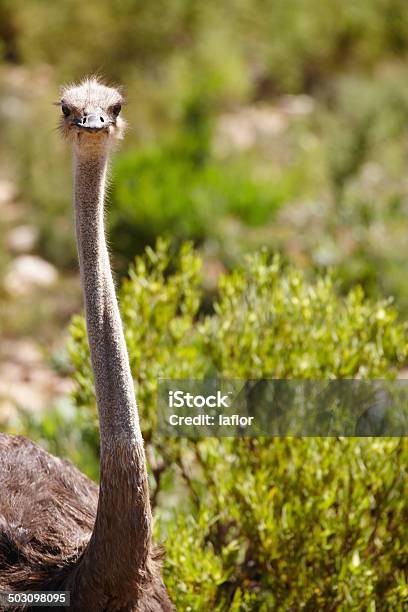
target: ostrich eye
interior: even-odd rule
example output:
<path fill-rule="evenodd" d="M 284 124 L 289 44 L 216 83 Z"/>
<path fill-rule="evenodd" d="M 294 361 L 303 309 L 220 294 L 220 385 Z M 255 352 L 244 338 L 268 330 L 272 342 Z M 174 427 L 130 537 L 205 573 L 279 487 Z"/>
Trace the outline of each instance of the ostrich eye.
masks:
<path fill-rule="evenodd" d="M 116 115 L 116 118 L 119 114 L 121 110 L 121 104 L 118 103 L 112 107 L 112 111 L 115 117 Z"/>
<path fill-rule="evenodd" d="M 66 104 L 62 104 L 61 108 L 63 113 L 65 117 L 68 117 L 70 114 L 70 109 Z"/>

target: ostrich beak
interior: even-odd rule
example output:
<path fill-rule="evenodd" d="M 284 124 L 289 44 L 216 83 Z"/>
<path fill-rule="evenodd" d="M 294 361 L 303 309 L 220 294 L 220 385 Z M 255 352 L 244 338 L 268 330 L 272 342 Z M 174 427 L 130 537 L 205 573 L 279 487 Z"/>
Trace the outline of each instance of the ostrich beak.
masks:
<path fill-rule="evenodd" d="M 76 122 L 77 126 L 88 131 L 96 132 L 108 128 L 110 123 L 109 119 L 103 111 L 86 113 L 83 117 Z"/>

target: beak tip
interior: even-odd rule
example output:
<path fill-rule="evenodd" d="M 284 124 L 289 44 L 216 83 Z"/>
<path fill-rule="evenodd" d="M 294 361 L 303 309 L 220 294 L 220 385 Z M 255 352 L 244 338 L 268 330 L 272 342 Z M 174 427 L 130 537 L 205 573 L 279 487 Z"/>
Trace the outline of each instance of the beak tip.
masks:
<path fill-rule="evenodd" d="M 90 113 L 87 115 L 85 115 L 79 123 L 80 127 L 87 129 L 91 131 L 97 131 L 105 128 L 108 126 L 108 122 L 105 117 L 102 116 L 102 114 L 94 113 Z"/>

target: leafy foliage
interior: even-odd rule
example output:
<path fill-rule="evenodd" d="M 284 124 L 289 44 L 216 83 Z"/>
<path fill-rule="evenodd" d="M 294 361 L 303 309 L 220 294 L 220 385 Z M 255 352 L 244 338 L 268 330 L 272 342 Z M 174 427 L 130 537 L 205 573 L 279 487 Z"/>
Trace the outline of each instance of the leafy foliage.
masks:
<path fill-rule="evenodd" d="M 286 187 L 283 182 L 271 183 L 265 180 L 255 180 L 245 173 L 242 162 L 219 163 L 207 154 L 199 162 L 187 148 L 178 143 L 140 152 L 132 151 L 120 157 L 115 167 L 115 179 L 112 195 L 114 203 L 110 218 L 115 250 L 128 260 L 135 251 L 136 245 L 153 244 L 157 236 L 162 234 L 171 235 L 180 242 L 188 238 L 201 242 L 215 238 L 223 238 L 223 225 L 228 217 L 233 217 L 248 225 L 259 226 L 271 220 L 276 210 L 292 195 L 293 189 Z"/>

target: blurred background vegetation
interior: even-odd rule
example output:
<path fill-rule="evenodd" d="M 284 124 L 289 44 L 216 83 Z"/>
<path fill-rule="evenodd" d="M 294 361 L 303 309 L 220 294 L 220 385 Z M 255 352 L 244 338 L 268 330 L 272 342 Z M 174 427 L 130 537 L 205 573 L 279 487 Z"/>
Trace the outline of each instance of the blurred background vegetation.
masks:
<path fill-rule="evenodd" d="M 163 374 L 199 377 L 215 371 L 227 376 L 347 377 L 405 375 L 408 287 L 405 270 L 408 257 L 408 13 L 404 0 L 293 0 L 159 1 L 115 0 L 48 2 L 44 0 L 0 0 L 0 422 L 11 431 L 22 431 L 72 459 L 96 479 L 98 450 L 92 383 L 81 319 L 71 326 L 70 351 L 66 349 L 67 325 L 81 306 L 72 218 L 70 152 L 57 134 L 59 85 L 95 72 L 125 87 L 129 130 L 113 161 L 111 189 L 107 208 L 112 259 L 118 275 L 123 277 L 122 304 L 136 385 L 141 400 L 158 525 L 168 543 L 167 582 L 180 609 L 377 609 L 403 608 L 407 592 L 407 539 L 399 528 L 407 520 L 406 446 L 395 442 L 300 441 L 178 444 L 160 442 L 154 432 L 155 379 Z M 277 270 L 287 282 L 300 274 L 303 306 L 279 302 L 273 270 L 260 288 L 269 253 L 283 258 Z M 141 295 L 136 282 L 142 275 L 168 306 L 155 317 L 148 314 L 160 299 Z M 162 236 L 169 238 L 174 252 L 182 251 L 181 260 L 172 260 L 162 242 L 134 265 L 134 258 Z M 255 291 L 250 323 L 245 292 Z M 177 507 L 181 489 L 187 513 L 169 511 Z M 270 308 L 280 314 L 273 329 L 268 326 Z M 325 285 L 313 303 L 315 282 Z M 333 268 L 336 282 L 322 281 Z M 192 239 L 196 254 L 183 244 Z"/>

